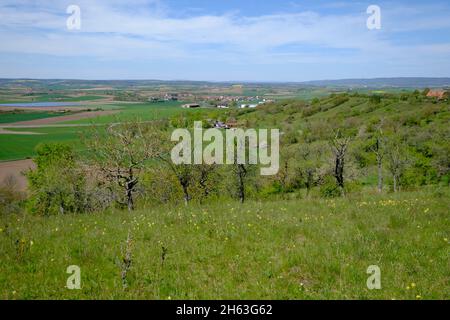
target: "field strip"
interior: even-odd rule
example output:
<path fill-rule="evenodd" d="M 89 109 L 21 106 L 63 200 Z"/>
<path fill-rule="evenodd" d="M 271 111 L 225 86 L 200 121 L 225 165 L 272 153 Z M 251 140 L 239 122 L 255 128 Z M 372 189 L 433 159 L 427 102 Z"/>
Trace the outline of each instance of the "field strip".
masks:
<path fill-rule="evenodd" d="M 99 116 L 108 115 L 114 114 L 118 112 L 118 110 L 109 110 L 107 111 L 101 111 L 83 112 L 75 114 L 63 116 L 46 118 L 31 120 L 15 122 L 4 125 L 0 125 L 0 128 L 13 127 L 21 127 L 25 125 L 31 125 L 36 127 L 40 127 L 41 125 L 45 125 L 58 123 L 83 119 L 92 118 Z"/>
<path fill-rule="evenodd" d="M 20 131 L 14 131 L 6 130 L 2 127 L 0 127 L 0 134 L 6 134 L 23 135 L 36 135 L 45 134 L 43 133 L 34 132 Z"/>

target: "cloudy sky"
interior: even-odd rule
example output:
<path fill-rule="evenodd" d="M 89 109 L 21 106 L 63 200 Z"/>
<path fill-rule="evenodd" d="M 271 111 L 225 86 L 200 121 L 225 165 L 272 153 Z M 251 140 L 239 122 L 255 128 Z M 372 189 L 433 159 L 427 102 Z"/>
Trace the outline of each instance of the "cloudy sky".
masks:
<path fill-rule="evenodd" d="M 135 79 L 239 81 L 299 81 L 327 79 L 414 76 L 450 77 L 450 4 L 449 0 L 410 1 L 381 1 L 263 0 L 75 0 L 44 0 L 40 1 L 0 0 L 0 77 L 7 78 Z M 372 3 L 381 7 L 381 30 L 368 30 L 366 22 L 369 17 L 367 9 Z M 81 29 L 69 30 L 66 21 L 71 15 L 66 10 L 69 5 L 77 5 L 81 11 Z"/>

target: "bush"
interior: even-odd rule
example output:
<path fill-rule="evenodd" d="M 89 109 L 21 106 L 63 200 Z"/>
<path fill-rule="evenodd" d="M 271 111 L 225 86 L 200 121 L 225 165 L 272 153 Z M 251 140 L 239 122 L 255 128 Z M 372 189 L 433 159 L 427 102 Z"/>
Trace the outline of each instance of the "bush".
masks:
<path fill-rule="evenodd" d="M 0 186 L 0 213 L 5 214 L 9 214 L 16 213 L 20 212 L 21 208 L 21 203 L 24 199 L 24 195 L 20 192 L 17 191 L 17 182 L 13 176 L 7 176 Z"/>
<path fill-rule="evenodd" d="M 28 179 L 31 193 L 28 204 L 28 206 L 31 212 L 40 215 L 50 215 L 59 213 L 74 212 L 85 212 L 87 208 L 87 193 L 85 189 L 86 184 L 84 176 L 76 166 L 73 150 L 70 146 L 56 143 L 52 144 L 41 144 L 36 148 L 37 156 L 34 160 L 37 166 L 36 170 L 29 170 L 26 175 Z"/>
<path fill-rule="evenodd" d="M 332 198 L 341 196 L 341 190 L 337 187 L 335 179 L 331 176 L 327 176 L 324 180 L 323 184 L 321 185 L 319 190 L 321 197 L 328 198 Z"/>

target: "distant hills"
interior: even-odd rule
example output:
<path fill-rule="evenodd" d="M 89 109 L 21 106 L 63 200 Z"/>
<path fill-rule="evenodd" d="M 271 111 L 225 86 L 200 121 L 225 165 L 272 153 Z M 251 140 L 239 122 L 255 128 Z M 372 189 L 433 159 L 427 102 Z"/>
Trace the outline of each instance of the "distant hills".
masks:
<path fill-rule="evenodd" d="M 400 77 L 396 78 L 349 79 L 331 80 L 322 80 L 299 82 L 258 82 L 246 81 L 242 82 L 236 81 L 219 81 L 215 82 L 203 81 L 175 80 L 168 81 L 160 80 L 87 80 L 65 79 L 5 79 L 0 78 L 0 87 L 40 87 L 75 88 L 86 88 L 100 86 L 107 86 L 117 88 L 124 88 L 150 86 L 162 86 L 166 85 L 181 86 L 228 86 L 238 83 L 248 86 L 273 86 L 280 87 L 284 86 L 295 87 L 322 87 L 345 88 L 369 88 L 373 89 L 382 88 L 425 88 L 450 87 L 450 77 L 444 78 L 412 77 Z"/>
<path fill-rule="evenodd" d="M 363 87 L 380 88 L 387 87 L 410 88 L 439 87 L 446 87 L 450 86 L 450 78 L 433 78 L 411 77 L 404 78 L 384 78 L 362 79 L 353 79 L 331 80 L 325 80 L 311 81 L 303 82 L 303 84 L 323 87 L 352 87 L 359 88 Z"/>

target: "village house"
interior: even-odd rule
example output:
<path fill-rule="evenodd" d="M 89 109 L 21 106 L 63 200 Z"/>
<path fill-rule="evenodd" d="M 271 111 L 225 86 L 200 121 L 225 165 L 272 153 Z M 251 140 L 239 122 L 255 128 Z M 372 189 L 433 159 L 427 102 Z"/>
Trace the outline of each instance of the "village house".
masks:
<path fill-rule="evenodd" d="M 427 93 L 427 97 L 431 98 L 435 98 L 439 99 L 439 100 L 448 98 L 448 94 L 447 91 L 443 90 L 431 90 Z"/>
<path fill-rule="evenodd" d="M 257 104 L 241 104 L 240 108 L 256 108 L 257 106 Z"/>
<path fill-rule="evenodd" d="M 178 93 L 166 93 L 164 96 L 164 100 L 167 101 L 177 101 L 178 99 Z"/>
<path fill-rule="evenodd" d="M 184 104 L 183 103 L 182 108 L 198 108 L 201 106 L 197 103 L 189 103 L 188 104 Z"/>
<path fill-rule="evenodd" d="M 215 121 L 214 124 L 214 128 L 223 129 L 228 129 L 229 127 L 223 122 L 219 121 Z"/>
<path fill-rule="evenodd" d="M 220 101 L 222 102 L 218 103 L 216 107 L 220 109 L 228 109 L 229 107 L 229 106 L 228 102 Z"/>

